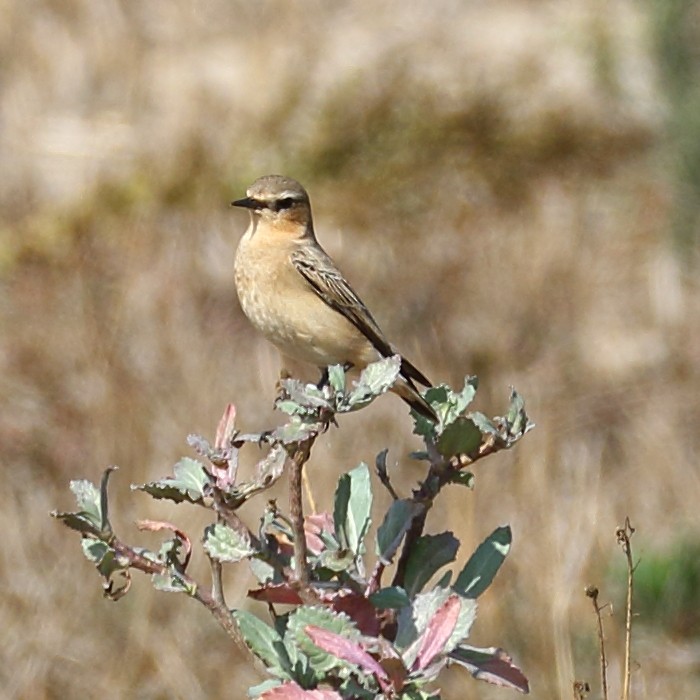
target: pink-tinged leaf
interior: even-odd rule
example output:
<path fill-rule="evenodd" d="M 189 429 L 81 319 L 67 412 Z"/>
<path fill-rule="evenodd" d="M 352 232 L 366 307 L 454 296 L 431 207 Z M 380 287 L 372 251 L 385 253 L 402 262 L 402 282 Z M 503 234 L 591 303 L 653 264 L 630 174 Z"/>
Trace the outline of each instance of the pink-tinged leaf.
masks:
<path fill-rule="evenodd" d="M 286 583 L 279 584 L 268 584 L 256 589 L 248 591 L 248 597 L 260 601 L 276 604 L 288 604 L 297 605 L 303 602 L 296 590 Z"/>
<path fill-rule="evenodd" d="M 378 611 L 370 602 L 367 598 L 358 593 L 343 590 L 333 597 L 331 605 L 335 611 L 344 613 L 350 617 L 363 635 L 374 637 L 379 635 L 380 626 L 378 616 Z"/>
<path fill-rule="evenodd" d="M 311 625 L 306 625 L 305 631 L 315 645 L 328 653 L 348 662 L 359 666 L 364 670 L 373 674 L 379 683 L 383 691 L 388 690 L 387 680 L 389 676 L 379 663 L 363 649 L 359 642 L 351 640 L 325 629 Z"/>
<path fill-rule="evenodd" d="M 420 648 L 413 666 L 413 670 L 425 669 L 444 649 L 456 626 L 461 608 L 461 603 L 458 595 L 450 595 L 445 602 L 437 611 L 428 624 L 426 629 L 422 636 Z"/>
<path fill-rule="evenodd" d="M 258 700 L 342 700 L 342 698 L 336 691 L 329 689 L 306 690 L 302 688 L 294 682 L 290 681 L 269 690 L 260 695 Z"/>
<path fill-rule="evenodd" d="M 307 547 L 312 554 L 319 555 L 326 547 L 320 536 L 320 532 L 325 532 L 330 534 L 334 534 L 334 526 L 332 514 L 327 513 L 319 513 L 305 516 L 304 527 Z"/>
<path fill-rule="evenodd" d="M 190 539 L 186 533 L 175 525 L 166 521 L 158 521 L 146 519 L 136 521 L 137 528 L 142 531 L 153 531 L 155 532 L 165 530 L 172 532 L 182 544 L 184 555 L 184 559 L 182 563 L 183 568 L 186 568 L 190 559 L 192 548 Z"/>
<path fill-rule="evenodd" d="M 217 450 L 230 446 L 231 440 L 235 433 L 235 427 L 236 409 L 234 405 L 229 403 L 224 411 L 217 428 L 214 445 Z"/>
<path fill-rule="evenodd" d="M 459 646 L 450 653 L 450 660 L 466 668 L 476 678 L 498 686 L 519 690 L 525 694 L 529 693 L 529 681 L 518 667 L 513 664 L 510 656 L 502 649 L 493 647 L 484 649 L 479 649 L 466 646 Z"/>

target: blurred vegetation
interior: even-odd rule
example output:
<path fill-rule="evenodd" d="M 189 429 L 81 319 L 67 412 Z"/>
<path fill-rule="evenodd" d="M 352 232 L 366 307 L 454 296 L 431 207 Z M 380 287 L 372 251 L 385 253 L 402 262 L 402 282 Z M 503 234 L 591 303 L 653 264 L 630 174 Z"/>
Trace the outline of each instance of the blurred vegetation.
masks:
<path fill-rule="evenodd" d="M 661 85 L 667 96 L 669 113 L 667 128 L 674 174 L 675 188 L 674 213 L 672 219 L 672 229 L 678 246 L 683 255 L 695 262 L 700 234 L 700 10 L 697 3 L 692 0 L 655 0 L 651 3 L 653 10 L 653 28 L 660 69 L 663 79 Z"/>
<path fill-rule="evenodd" d="M 638 550 L 672 551 L 681 535 L 691 543 L 700 537 L 698 454 L 700 447 L 700 284 L 683 264 L 697 255 L 697 216 L 692 191 L 696 9 L 678 0 L 668 3 L 439 3 L 423 9 L 398 3 L 333 6 L 309 0 L 303 12 L 284 4 L 40 0 L 3 4 L 0 28 L 0 149 L 5 177 L 0 180 L 0 457 L 6 478 L 2 554 L 4 648 L 0 682 L 6 697 L 224 697 L 233 673 L 249 686 L 257 679 L 207 619 L 143 588 L 115 607 L 101 600 L 97 587 L 74 576 L 82 560 L 45 514 L 60 507 L 68 478 L 95 478 L 107 464 L 120 464 L 120 483 L 148 481 L 182 453 L 181 436 L 194 431 L 210 436 L 225 403 L 237 404 L 241 427 L 275 422 L 271 408 L 278 368 L 276 354 L 249 328 L 236 303 L 232 274 L 234 247 L 247 222 L 227 206 L 257 176 L 274 171 L 301 179 L 311 193 L 318 234 L 398 347 L 434 380 L 457 384 L 467 372 L 480 375 L 480 409 L 489 414 L 513 384 L 525 395 L 538 430 L 515 452 L 495 458 L 481 474 L 474 499 L 452 492 L 430 526 L 457 531 L 467 550 L 500 523 L 510 522 L 515 542 L 506 573 L 480 605 L 482 644 L 499 638 L 531 680 L 535 697 L 568 697 L 573 678 L 596 679 L 594 625 L 582 587 L 603 577 L 615 549 L 613 531 L 628 514 L 638 531 Z M 338 474 L 390 444 L 389 460 L 401 461 L 407 489 L 417 477 L 405 455 L 414 447 L 402 405 L 388 396 L 320 440 L 310 467 L 319 508 L 327 508 Z M 637 683 L 651 697 L 691 697 L 698 694 L 698 652 L 674 639 L 672 662 L 656 653 L 674 633 L 662 623 L 636 646 Z M 145 514 L 137 499 L 114 490 L 121 531 L 135 515 L 169 519 L 167 506 Z M 459 697 L 461 679 L 447 677 L 444 697 Z M 226 581 L 235 597 L 252 582 Z M 194 533 L 201 522 L 182 523 Z"/>
<path fill-rule="evenodd" d="M 696 539 L 684 540 L 680 538 L 672 546 L 665 550 L 643 554 L 635 582 L 638 620 L 640 624 L 658 628 L 676 637 L 689 637 L 697 640 L 700 635 L 700 542 Z M 614 567 L 614 581 L 623 580 L 617 567 Z"/>

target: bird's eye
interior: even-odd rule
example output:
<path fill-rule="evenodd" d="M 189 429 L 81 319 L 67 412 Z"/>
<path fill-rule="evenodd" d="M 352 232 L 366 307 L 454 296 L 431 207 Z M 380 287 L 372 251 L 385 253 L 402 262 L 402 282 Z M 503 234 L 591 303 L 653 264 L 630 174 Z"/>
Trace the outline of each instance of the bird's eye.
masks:
<path fill-rule="evenodd" d="M 287 209 L 294 205 L 295 200 L 291 197 L 288 197 L 277 200 L 275 208 L 277 210 Z"/>

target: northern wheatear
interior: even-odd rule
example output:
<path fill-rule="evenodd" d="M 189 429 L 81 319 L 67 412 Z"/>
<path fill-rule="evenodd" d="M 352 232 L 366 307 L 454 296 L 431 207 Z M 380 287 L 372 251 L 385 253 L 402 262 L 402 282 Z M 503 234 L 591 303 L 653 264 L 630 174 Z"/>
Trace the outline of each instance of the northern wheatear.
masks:
<path fill-rule="evenodd" d="M 314 365 L 323 370 L 333 364 L 350 365 L 361 370 L 373 361 L 397 354 L 364 304 L 316 239 L 308 193 L 296 180 L 282 176 L 270 175 L 259 178 L 247 190 L 245 198 L 232 202 L 234 206 L 249 209 L 251 222 L 238 246 L 235 262 L 235 284 L 242 309 L 253 325 L 288 358 Z M 392 390 L 421 415 L 436 421 L 435 413 L 419 393 L 414 383 L 429 387 L 432 383 L 413 365 L 402 357 L 400 376 Z"/>

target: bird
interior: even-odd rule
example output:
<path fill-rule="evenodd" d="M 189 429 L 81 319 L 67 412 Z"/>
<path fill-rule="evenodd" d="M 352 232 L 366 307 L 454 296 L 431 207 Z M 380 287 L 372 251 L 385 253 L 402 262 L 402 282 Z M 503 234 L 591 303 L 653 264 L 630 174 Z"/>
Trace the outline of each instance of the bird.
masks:
<path fill-rule="evenodd" d="M 317 366 L 323 373 L 332 364 L 361 370 L 374 361 L 398 354 L 386 337 L 366 306 L 316 238 L 309 196 L 304 187 L 294 179 L 279 175 L 269 175 L 258 178 L 247 188 L 245 197 L 231 202 L 232 206 L 248 209 L 250 224 L 239 242 L 234 263 L 235 285 L 242 310 L 253 326 L 288 359 Z M 392 389 L 417 413 L 435 423 L 438 419 L 431 406 L 421 395 L 416 385 L 431 387 L 431 381 L 406 358 L 401 357 L 400 374 Z"/>

